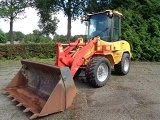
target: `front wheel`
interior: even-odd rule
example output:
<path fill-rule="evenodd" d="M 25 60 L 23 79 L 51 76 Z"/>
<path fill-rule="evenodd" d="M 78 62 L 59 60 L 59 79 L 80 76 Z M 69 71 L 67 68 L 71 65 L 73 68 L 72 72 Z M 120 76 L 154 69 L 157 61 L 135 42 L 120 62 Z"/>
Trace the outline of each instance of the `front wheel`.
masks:
<path fill-rule="evenodd" d="M 94 87 L 99 88 L 97 87 L 101 87 L 105 85 L 109 79 L 111 74 L 111 67 L 110 63 L 106 58 L 102 57 L 94 57 L 94 59 L 93 57 L 87 66 L 86 71 L 86 80 L 88 80 L 90 84 Z"/>
<path fill-rule="evenodd" d="M 131 62 L 130 57 L 128 53 L 124 53 L 121 60 L 118 64 L 114 65 L 114 69 L 117 74 L 121 75 L 125 75 L 129 72 L 130 68 L 130 66 Z"/>

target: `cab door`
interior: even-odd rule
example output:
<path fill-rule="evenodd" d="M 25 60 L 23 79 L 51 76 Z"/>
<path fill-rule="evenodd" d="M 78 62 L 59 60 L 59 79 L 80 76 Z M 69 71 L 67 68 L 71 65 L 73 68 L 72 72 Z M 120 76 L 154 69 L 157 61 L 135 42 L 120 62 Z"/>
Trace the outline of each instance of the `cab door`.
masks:
<path fill-rule="evenodd" d="M 113 50 L 116 51 L 122 50 L 122 42 L 120 41 L 121 39 L 121 17 L 118 15 L 114 14 L 113 19 L 112 23 L 113 22 L 112 26 L 113 24 L 112 28 L 113 32 L 112 30 L 112 38 L 113 46 Z"/>
<path fill-rule="evenodd" d="M 121 57 L 123 53 L 122 51 L 122 47 L 123 45 L 121 39 L 121 17 L 118 15 L 114 14 L 112 21 L 112 26 L 113 24 L 112 29 L 112 38 L 113 48 L 113 52 L 114 60 L 115 64 L 117 64 L 121 61 Z"/>

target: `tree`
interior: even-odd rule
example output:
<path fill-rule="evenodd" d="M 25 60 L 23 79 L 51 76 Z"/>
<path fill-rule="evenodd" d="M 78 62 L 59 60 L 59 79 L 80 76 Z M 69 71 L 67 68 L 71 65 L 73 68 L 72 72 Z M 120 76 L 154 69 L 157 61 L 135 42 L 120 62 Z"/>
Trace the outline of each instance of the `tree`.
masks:
<path fill-rule="evenodd" d="M 23 41 L 25 36 L 22 32 L 18 31 L 15 31 L 14 34 L 14 40 L 17 41 Z"/>
<path fill-rule="evenodd" d="M 86 7 L 84 11 L 86 14 L 89 13 L 94 13 L 103 11 L 109 8 L 110 7 L 108 7 L 111 1 L 112 0 L 87 0 L 86 5 Z"/>
<path fill-rule="evenodd" d="M 65 16 L 67 16 L 68 20 L 67 29 L 67 40 L 70 41 L 71 33 L 71 22 L 72 20 L 76 20 L 84 11 L 85 5 L 86 7 L 85 3 L 86 5 L 86 0 L 44 0 L 46 1 L 42 0 L 35 0 L 35 6 L 39 11 L 40 13 L 42 9 L 43 11 L 45 7 L 46 8 L 49 10 L 47 10 L 50 15 L 53 13 L 57 12 L 58 13 L 59 11 L 63 11 Z M 43 20 L 43 18 L 47 19 L 47 16 L 46 15 L 42 15 L 41 17 Z M 48 18 L 50 18 L 49 16 Z"/>
<path fill-rule="evenodd" d="M 66 38 L 68 36 L 64 35 L 61 35 L 55 34 L 54 39 L 55 42 L 58 42 L 67 43 Z"/>
<path fill-rule="evenodd" d="M 0 29 L 0 43 L 6 43 L 6 36 L 4 32 Z"/>
<path fill-rule="evenodd" d="M 39 43 L 40 42 L 41 32 L 38 30 L 33 30 L 33 34 L 35 37 L 35 43 Z"/>
<path fill-rule="evenodd" d="M 25 36 L 22 32 L 18 31 L 13 31 L 13 41 L 23 41 L 25 37 Z M 10 38 L 9 33 L 10 32 L 6 33 L 7 40 L 9 41 Z"/>
<path fill-rule="evenodd" d="M 49 37 L 47 37 L 43 35 L 42 34 L 39 30 L 33 30 L 33 32 L 34 33 L 25 35 L 24 42 L 27 43 L 47 43 L 52 41 L 53 40 Z"/>
<path fill-rule="evenodd" d="M 54 42 L 58 42 L 67 43 L 66 38 L 68 36 L 64 35 L 61 35 L 55 34 L 54 38 Z M 71 41 L 74 41 L 78 39 L 76 38 L 80 38 L 80 37 L 84 39 L 85 41 L 87 37 L 86 35 L 74 35 L 76 36 L 71 36 Z"/>
<path fill-rule="evenodd" d="M 115 9 L 121 12 L 126 17 L 122 19 L 122 39 L 123 39 L 127 40 L 130 44 L 132 49 L 133 56 L 133 60 L 153 61 L 159 61 L 160 59 L 160 14 L 159 16 L 160 10 L 160 6 L 159 1 L 151 0 L 140 0 L 142 1 L 136 0 L 129 0 L 131 1 L 125 0 L 112 0 L 112 4 L 111 2 L 110 7 L 111 9 Z"/>
<path fill-rule="evenodd" d="M 76 38 L 83 38 L 84 41 L 87 41 L 87 36 L 85 35 L 76 35 L 71 37 L 71 41 L 74 41 L 78 39 Z"/>
<path fill-rule="evenodd" d="M 19 16 L 22 15 L 23 15 L 25 11 L 25 8 L 28 7 L 29 7 L 29 0 L 1 0 L 0 3 L 0 16 L 1 18 L 5 18 L 5 20 L 9 20 L 10 22 L 9 38 L 9 39 L 12 45 L 13 43 L 14 45 L 13 36 L 13 24 L 14 20 L 21 18 L 23 18 Z"/>
<path fill-rule="evenodd" d="M 25 34 L 24 42 L 27 43 L 35 43 L 36 37 L 32 34 L 31 33 L 26 35 Z"/>
<path fill-rule="evenodd" d="M 55 15 L 54 7 L 50 5 L 50 2 L 49 1 L 39 0 L 37 1 L 36 1 L 34 5 L 35 5 L 37 10 L 38 10 L 38 15 L 40 16 L 39 25 L 38 25 L 41 31 L 41 33 L 47 36 L 51 35 L 49 34 L 54 35 L 57 28 L 57 24 L 59 21 L 56 16 L 55 18 L 55 16 L 54 13 Z"/>
<path fill-rule="evenodd" d="M 39 25 L 38 25 L 40 29 L 42 34 L 47 36 L 48 38 L 50 34 L 53 35 L 54 35 L 57 28 L 58 19 L 55 17 L 53 19 L 45 20 L 42 18 L 40 18 L 39 23 Z"/>

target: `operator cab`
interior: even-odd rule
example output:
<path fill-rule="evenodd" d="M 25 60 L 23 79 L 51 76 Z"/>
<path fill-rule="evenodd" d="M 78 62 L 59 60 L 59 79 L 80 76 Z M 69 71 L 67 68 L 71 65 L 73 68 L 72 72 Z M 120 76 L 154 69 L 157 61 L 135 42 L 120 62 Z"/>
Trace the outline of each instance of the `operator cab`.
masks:
<path fill-rule="evenodd" d="M 88 14 L 87 16 L 87 20 L 89 24 L 88 25 L 88 37 L 89 39 L 93 39 L 95 37 L 99 36 L 101 40 L 103 40 L 109 42 L 113 41 L 117 41 L 121 39 L 121 18 L 122 14 L 116 11 L 108 10 L 106 10 L 106 11 L 93 14 Z"/>

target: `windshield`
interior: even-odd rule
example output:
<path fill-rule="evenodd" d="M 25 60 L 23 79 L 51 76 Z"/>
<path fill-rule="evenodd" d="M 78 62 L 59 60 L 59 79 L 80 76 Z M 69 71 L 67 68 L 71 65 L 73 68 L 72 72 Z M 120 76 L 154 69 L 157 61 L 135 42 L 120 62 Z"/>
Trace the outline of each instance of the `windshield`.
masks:
<path fill-rule="evenodd" d="M 100 36 L 101 39 L 107 41 L 110 39 L 110 34 L 111 24 L 111 20 L 107 15 L 106 13 L 101 13 L 103 14 L 99 14 L 91 16 L 89 23 L 88 32 L 88 36 L 89 38 L 93 38 L 97 36 Z"/>

